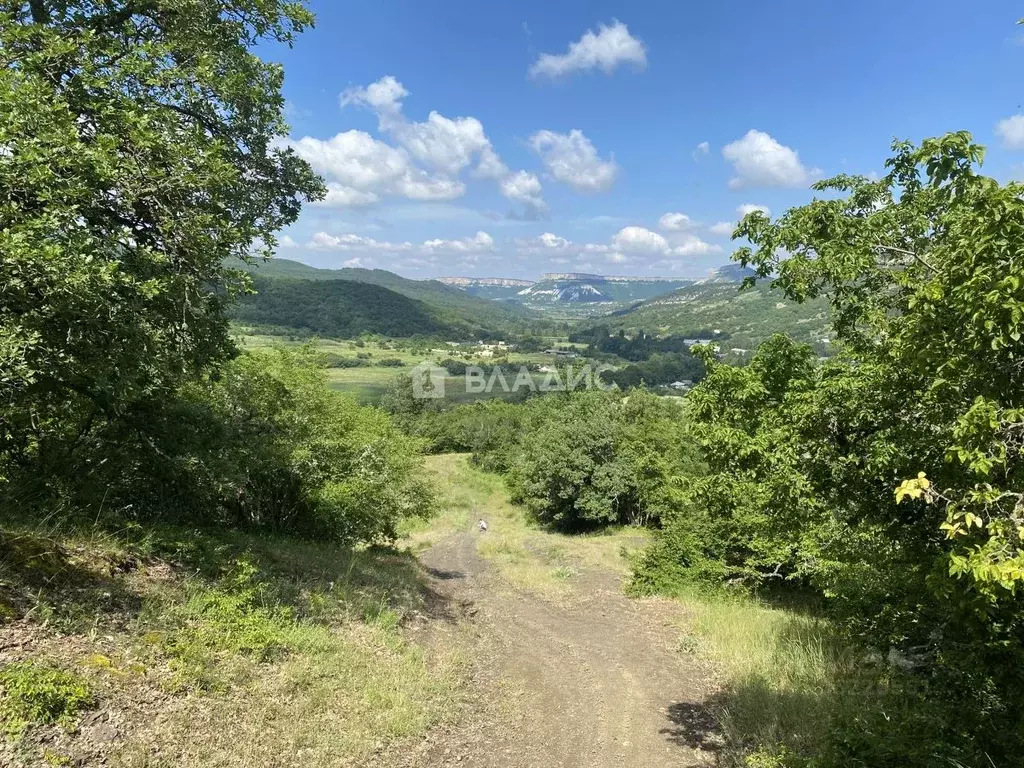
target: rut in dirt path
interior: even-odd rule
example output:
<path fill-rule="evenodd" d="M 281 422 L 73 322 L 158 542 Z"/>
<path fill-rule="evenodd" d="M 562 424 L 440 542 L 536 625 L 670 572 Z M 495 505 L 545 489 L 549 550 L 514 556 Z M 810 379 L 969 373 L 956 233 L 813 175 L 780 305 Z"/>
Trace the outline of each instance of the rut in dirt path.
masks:
<path fill-rule="evenodd" d="M 406 754 L 404 764 L 411 766 L 469 766 L 473 768 L 648 768 L 713 765 L 717 741 L 713 721 L 700 704 L 710 691 L 706 670 L 695 660 L 677 650 L 679 607 L 665 600 L 632 600 L 623 595 L 618 577 L 606 572 L 584 572 L 571 599 L 556 603 L 508 587 L 476 552 L 476 533 L 455 533 L 423 554 L 422 562 L 437 582 L 437 589 L 469 609 L 477 639 L 473 650 L 476 678 L 471 705 L 460 723 L 443 734 L 434 735 L 416 755 Z"/>

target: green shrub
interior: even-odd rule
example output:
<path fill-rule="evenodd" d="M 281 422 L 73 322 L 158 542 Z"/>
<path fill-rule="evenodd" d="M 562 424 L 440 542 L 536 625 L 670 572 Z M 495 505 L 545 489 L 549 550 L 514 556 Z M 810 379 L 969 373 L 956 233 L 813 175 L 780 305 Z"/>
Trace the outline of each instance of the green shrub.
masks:
<path fill-rule="evenodd" d="M 540 521 L 565 529 L 578 529 L 611 524 L 654 524 L 685 501 L 687 478 L 699 469 L 699 463 L 684 433 L 677 405 L 640 390 L 626 399 L 615 393 L 585 391 L 534 400 L 523 406 L 523 419 L 512 427 L 519 434 L 497 433 L 512 441 L 505 445 L 485 445 L 483 449 L 492 448 L 496 465 L 506 465 L 513 497 L 525 504 Z"/>
<path fill-rule="evenodd" d="M 123 517 L 185 521 L 322 537 L 350 543 L 392 541 L 397 523 L 405 517 L 426 515 L 429 510 L 430 491 L 418 476 L 419 444 L 397 429 L 386 414 L 329 389 L 321 358 L 310 348 L 259 350 L 242 354 L 210 375 L 181 389 L 174 397 L 137 416 L 148 420 L 146 439 L 123 433 L 119 442 L 105 447 L 106 462 L 84 467 L 68 506 Z M 68 488 L 54 478 L 55 488 Z"/>
<path fill-rule="evenodd" d="M 211 505 L 224 511 L 236 524 L 313 535 L 349 542 L 392 541 L 399 520 L 429 513 L 430 491 L 417 474 L 419 445 L 396 429 L 387 415 L 329 389 L 312 350 L 288 351 L 282 349 L 240 356 L 219 377 L 192 391 L 192 398 L 210 412 L 210 419 L 220 433 L 213 452 L 203 455 L 203 466 L 213 470 L 211 486 L 218 492 Z M 189 477 L 202 476 L 191 463 Z"/>
<path fill-rule="evenodd" d="M 78 676 L 64 670 L 38 662 L 28 661 L 9 664 L 0 671 L 0 721 L 8 734 L 17 735 L 29 724 L 57 724 L 70 726 L 79 712 L 94 705 L 94 697 L 87 682 Z"/>
<path fill-rule="evenodd" d="M 328 368 L 345 368 L 364 367 L 368 365 L 366 360 L 355 357 L 348 357 L 331 352 L 326 352 L 322 354 Z"/>

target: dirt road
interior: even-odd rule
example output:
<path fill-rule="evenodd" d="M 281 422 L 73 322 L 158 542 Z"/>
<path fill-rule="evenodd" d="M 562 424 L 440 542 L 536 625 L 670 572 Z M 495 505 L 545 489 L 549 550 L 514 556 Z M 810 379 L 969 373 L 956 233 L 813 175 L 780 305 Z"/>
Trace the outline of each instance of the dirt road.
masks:
<path fill-rule="evenodd" d="M 510 586 L 490 564 L 477 556 L 476 531 L 451 533 L 421 556 L 439 591 L 460 608 L 470 626 L 474 683 L 462 717 L 456 725 L 430 735 L 427 740 L 387 764 L 420 768 L 455 765 L 476 768 L 651 768 L 713 765 L 716 740 L 713 722 L 700 705 L 708 692 L 707 673 L 695 659 L 678 651 L 679 607 L 666 600 L 632 600 L 623 595 L 619 575 L 598 570 L 580 572 L 570 599 L 553 602 Z"/>

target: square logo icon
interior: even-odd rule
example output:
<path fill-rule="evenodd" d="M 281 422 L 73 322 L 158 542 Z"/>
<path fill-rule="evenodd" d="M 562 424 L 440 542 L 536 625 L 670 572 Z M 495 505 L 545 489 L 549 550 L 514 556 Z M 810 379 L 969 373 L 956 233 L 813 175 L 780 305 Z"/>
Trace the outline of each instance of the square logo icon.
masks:
<path fill-rule="evenodd" d="M 442 399 L 445 395 L 445 378 L 447 374 L 447 370 L 429 362 L 423 362 L 411 369 L 413 397 L 417 399 Z"/>

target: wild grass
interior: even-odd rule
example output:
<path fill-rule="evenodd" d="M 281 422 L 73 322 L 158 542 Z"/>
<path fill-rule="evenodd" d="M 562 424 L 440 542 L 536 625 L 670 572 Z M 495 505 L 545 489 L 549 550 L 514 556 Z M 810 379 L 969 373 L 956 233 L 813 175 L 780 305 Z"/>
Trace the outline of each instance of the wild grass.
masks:
<path fill-rule="evenodd" d="M 280 537 L 178 529 L 110 532 L 91 527 L 0 521 L 0 603 L 6 607 L 3 635 L 26 640 L 0 650 L 0 707 L 13 725 L 6 746 L 0 738 L 0 764 L 13 754 L 21 765 L 45 764 L 56 759 L 89 762 L 77 737 L 79 715 L 87 703 L 119 726 L 118 738 L 106 756 L 114 763 L 132 766 L 197 765 L 236 766 L 281 764 L 338 765 L 366 760 L 395 741 L 420 734 L 456 711 L 465 665 L 458 648 L 415 643 L 404 625 L 418 615 L 444 610 L 426 589 L 425 576 L 412 555 L 389 549 L 352 550 L 328 544 Z"/>
<path fill-rule="evenodd" d="M 798 611 L 769 605 L 744 596 L 694 591 L 678 595 L 690 618 L 680 642 L 680 649 L 705 658 L 713 664 L 722 689 L 708 702 L 721 728 L 727 746 L 721 760 L 726 766 L 805 766 L 801 756 L 822 754 L 829 739 L 829 729 L 837 722 L 856 717 L 864 698 L 850 687 L 858 661 L 855 653 L 838 639 L 832 626 L 826 621 Z"/>

